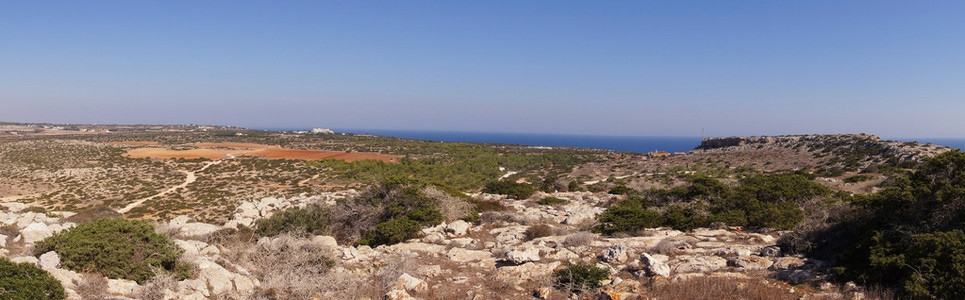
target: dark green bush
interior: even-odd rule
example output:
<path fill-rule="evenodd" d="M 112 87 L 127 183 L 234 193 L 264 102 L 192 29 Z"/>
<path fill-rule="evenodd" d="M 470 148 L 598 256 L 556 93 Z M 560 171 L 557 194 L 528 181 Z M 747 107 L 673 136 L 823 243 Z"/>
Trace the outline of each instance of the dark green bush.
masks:
<path fill-rule="evenodd" d="M 624 185 L 617 185 L 609 190 L 608 192 L 609 194 L 624 195 L 634 192 L 634 190 Z"/>
<path fill-rule="evenodd" d="M 648 209 L 643 199 L 638 197 L 630 197 L 609 208 L 597 218 L 600 224 L 593 229 L 594 232 L 608 234 L 612 234 L 617 232 L 634 233 L 642 229 L 658 227 L 662 224 L 662 221 L 660 213 Z"/>
<path fill-rule="evenodd" d="M 375 228 L 367 230 L 359 244 L 375 246 L 382 245 L 390 245 L 402 242 L 408 239 L 417 237 L 421 229 L 419 222 L 411 220 L 406 217 L 402 217 L 377 224 Z"/>
<path fill-rule="evenodd" d="M 21 263 L 17 264 L 10 261 L 6 258 L 0 256 L 0 299 L 20 300 L 21 299 L 64 299 L 66 295 L 61 283 L 43 270 L 30 263 Z"/>
<path fill-rule="evenodd" d="M 590 263 L 580 262 L 576 264 L 572 264 L 554 272 L 553 275 L 556 289 L 564 290 L 575 293 L 579 293 L 600 288 L 602 284 L 601 282 L 609 277 L 609 271 L 605 269 L 598 267 Z"/>
<path fill-rule="evenodd" d="M 37 243 L 35 253 L 39 254 L 54 250 L 61 256 L 61 264 L 67 269 L 79 272 L 98 272 L 110 278 L 122 278 L 144 283 L 155 275 L 152 267 L 166 271 L 179 278 L 189 278 L 194 267 L 179 261 L 182 250 L 165 236 L 156 233 L 153 225 L 146 221 L 137 221 L 120 218 L 115 219 L 103 218 L 58 233 Z"/>
<path fill-rule="evenodd" d="M 544 197 L 536 202 L 537 204 L 544 205 L 555 205 L 568 203 L 569 201 L 565 199 L 562 199 L 554 197 Z"/>
<path fill-rule="evenodd" d="M 314 235 L 326 234 L 328 226 L 328 218 L 324 209 L 318 206 L 313 205 L 303 209 L 295 207 L 289 208 L 283 211 L 274 213 L 271 217 L 257 220 L 255 224 L 255 233 L 260 236 L 274 236 L 282 233 L 299 232 Z"/>
<path fill-rule="evenodd" d="M 867 181 L 872 180 L 874 177 L 867 175 L 856 175 L 845 178 L 843 181 L 846 183 L 855 183 Z"/>
<path fill-rule="evenodd" d="M 517 199 L 526 199 L 533 195 L 536 190 L 532 185 L 524 183 L 520 183 L 509 181 L 494 181 L 487 184 L 483 190 L 484 193 L 511 195 Z"/>

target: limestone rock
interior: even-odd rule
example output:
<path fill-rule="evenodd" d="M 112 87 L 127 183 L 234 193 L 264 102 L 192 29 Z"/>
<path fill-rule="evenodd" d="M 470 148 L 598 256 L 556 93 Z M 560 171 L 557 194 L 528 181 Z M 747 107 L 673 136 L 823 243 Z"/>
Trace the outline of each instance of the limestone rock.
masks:
<path fill-rule="evenodd" d="M 493 256 L 488 252 L 484 251 L 472 250 L 468 250 L 461 248 L 453 248 L 448 251 L 446 255 L 450 260 L 458 262 L 467 262 L 483 260 L 491 258 Z"/>
<path fill-rule="evenodd" d="M 420 279 L 414 277 L 404 272 L 395 282 L 392 288 L 397 289 L 401 288 L 409 291 L 424 292 L 428 290 L 429 286 L 426 282 Z"/>
<path fill-rule="evenodd" d="M 727 261 L 723 258 L 715 256 L 679 256 L 673 264 L 672 270 L 676 273 L 701 273 L 718 270 L 726 267 Z"/>
<path fill-rule="evenodd" d="M 52 233 L 49 229 L 47 225 L 43 223 L 31 223 L 24 228 L 22 232 L 23 241 L 27 243 L 35 243 L 48 237 L 52 235 Z"/>
<path fill-rule="evenodd" d="M 471 224 L 462 220 L 457 220 L 447 225 L 446 232 L 450 234 L 450 236 L 456 237 L 465 235 L 468 231 L 471 226 Z"/>
<path fill-rule="evenodd" d="M 770 269 L 775 270 L 782 270 L 793 269 L 798 268 L 805 265 L 806 260 L 801 258 L 795 257 L 778 257 L 774 262 Z"/>
<path fill-rule="evenodd" d="M 36 257 L 30 256 L 26 256 L 22 257 L 19 257 L 11 258 L 10 261 L 16 263 L 28 263 L 36 265 L 39 261 Z"/>
<path fill-rule="evenodd" d="M 728 263 L 729 265 L 745 270 L 764 270 L 769 268 L 773 263 L 772 261 L 766 258 L 758 256 L 739 256 L 729 260 Z"/>
<path fill-rule="evenodd" d="M 763 248 L 760 253 L 760 256 L 769 257 L 776 257 L 780 255 L 781 253 L 781 249 L 779 246 L 773 245 L 772 246 L 768 246 Z"/>
<path fill-rule="evenodd" d="M 505 256 L 506 260 L 514 264 L 519 265 L 528 262 L 536 262 L 540 260 L 539 249 L 532 247 L 526 247 L 519 249 L 514 249 L 506 252 Z"/>
<path fill-rule="evenodd" d="M 107 286 L 107 291 L 109 294 L 130 297 L 136 292 L 139 287 L 137 283 L 131 280 L 121 279 L 108 279 Z"/>
<path fill-rule="evenodd" d="M 604 250 L 601 255 L 601 259 L 605 262 L 612 263 L 622 263 L 628 261 L 627 247 L 617 244 L 619 245 L 614 245 Z"/>
<path fill-rule="evenodd" d="M 317 236 L 313 237 L 312 241 L 318 244 L 328 248 L 331 249 L 336 249 L 338 246 L 337 242 L 335 238 L 330 236 L 318 235 L 320 236 Z"/>
<path fill-rule="evenodd" d="M 0 248 L 6 247 L 7 243 L 7 239 L 8 237 L 6 235 L 0 234 Z"/>
<path fill-rule="evenodd" d="M 60 259 L 57 253 L 53 251 L 50 251 L 43 254 L 39 257 L 39 265 L 42 269 L 49 270 L 57 268 L 60 266 Z"/>
<path fill-rule="evenodd" d="M 651 255 L 647 253 L 643 253 L 640 257 L 640 261 L 643 265 L 646 272 L 649 276 L 660 276 L 666 278 L 670 278 L 671 268 L 667 265 L 666 260 L 663 255 Z"/>
<path fill-rule="evenodd" d="M 383 298 L 385 300 L 406 300 L 415 299 L 409 295 L 404 289 L 396 289 L 388 292 Z"/>
<path fill-rule="evenodd" d="M 181 225 L 180 230 L 181 234 L 187 237 L 198 237 L 206 235 L 221 229 L 221 227 L 215 225 L 203 223 L 189 223 Z"/>
<path fill-rule="evenodd" d="M 0 206 L 6 207 L 8 211 L 16 213 L 22 211 L 26 209 L 26 205 L 22 203 L 12 202 L 8 203 L 0 203 Z"/>

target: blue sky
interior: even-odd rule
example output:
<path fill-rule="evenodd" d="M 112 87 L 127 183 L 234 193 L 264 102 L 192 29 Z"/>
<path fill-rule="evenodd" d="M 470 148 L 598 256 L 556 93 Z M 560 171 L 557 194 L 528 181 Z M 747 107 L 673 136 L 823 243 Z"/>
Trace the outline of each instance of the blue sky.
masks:
<path fill-rule="evenodd" d="M 871 132 L 885 137 L 965 137 L 965 1 L 331 1 L 0 1 L 0 120 L 28 122 L 225 124 L 253 127 L 316 127 L 656 136 L 698 136 L 702 127 L 712 136 Z"/>

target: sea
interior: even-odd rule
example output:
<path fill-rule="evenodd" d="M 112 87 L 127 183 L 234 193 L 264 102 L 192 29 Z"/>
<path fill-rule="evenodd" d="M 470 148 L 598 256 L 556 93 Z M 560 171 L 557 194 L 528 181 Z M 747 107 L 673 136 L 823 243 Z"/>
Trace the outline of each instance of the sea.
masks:
<path fill-rule="evenodd" d="M 644 153 L 659 151 L 664 152 L 687 152 L 700 145 L 701 137 L 615 136 L 519 133 L 466 132 L 409 130 L 371 129 L 330 128 L 336 132 L 376 135 L 428 141 L 512 144 L 535 146 L 550 146 L 604 149 L 627 152 Z M 960 149 L 965 148 L 965 139 L 933 138 L 898 138 L 893 140 L 909 142 L 930 143 Z M 302 130 L 311 130 L 304 128 L 255 128 L 263 130 L 283 130 L 287 131 Z"/>

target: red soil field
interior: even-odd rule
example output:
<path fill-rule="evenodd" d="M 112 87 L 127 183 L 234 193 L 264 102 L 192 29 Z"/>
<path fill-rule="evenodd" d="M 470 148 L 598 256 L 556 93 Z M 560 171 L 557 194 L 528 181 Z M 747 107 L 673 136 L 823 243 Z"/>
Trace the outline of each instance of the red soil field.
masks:
<path fill-rule="evenodd" d="M 224 143 L 195 143 L 194 146 L 205 148 L 224 148 L 247 149 L 267 149 L 282 148 L 277 146 L 258 144 L 252 143 L 244 143 L 226 142 Z"/>
<path fill-rule="evenodd" d="M 116 142 L 106 142 L 106 144 L 123 145 L 159 145 L 159 143 L 158 142 L 150 141 L 120 141 Z"/>

